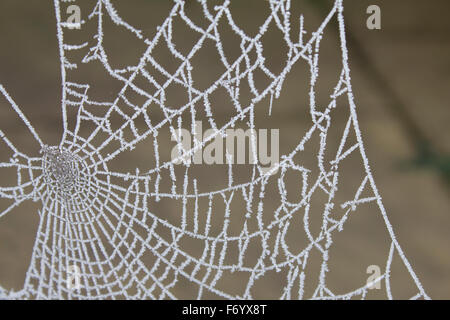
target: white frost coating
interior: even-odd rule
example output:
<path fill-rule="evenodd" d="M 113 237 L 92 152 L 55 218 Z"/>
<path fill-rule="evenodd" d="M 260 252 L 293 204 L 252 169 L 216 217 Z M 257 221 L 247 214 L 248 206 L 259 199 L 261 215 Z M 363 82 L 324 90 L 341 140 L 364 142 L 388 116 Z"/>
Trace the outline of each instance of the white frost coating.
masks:
<path fill-rule="evenodd" d="M 63 134 L 59 147 L 48 147 L 1 84 L 0 91 L 37 141 L 43 153 L 33 158 L 21 151 L 0 131 L 1 145 L 11 157 L 10 162 L 0 162 L 0 169 L 17 169 L 17 186 L 0 187 L 0 197 L 11 202 L 0 214 L 0 218 L 27 200 L 41 201 L 40 221 L 29 267 L 23 289 L 13 293 L 0 287 L 1 299 L 75 299 L 127 298 L 176 299 L 175 288 L 182 279 L 198 286 L 195 298 L 202 299 L 206 291 L 227 299 L 252 299 L 256 282 L 271 271 L 287 271 L 281 299 L 336 299 L 365 298 L 372 284 L 385 280 L 387 298 L 392 299 L 390 270 L 394 256 L 400 258 L 417 288 L 413 299 L 428 297 L 396 239 L 370 170 L 358 124 L 351 85 L 344 25 L 342 0 L 337 0 L 316 32 L 306 33 L 303 15 L 291 17 L 290 0 L 264 2 L 271 12 L 253 37 L 235 24 L 227 0 L 212 9 L 206 1 L 199 1 L 209 25 L 206 29 L 192 22 L 184 10 L 184 1 L 176 0 L 171 11 L 152 39 L 145 39 L 142 33 L 123 20 L 109 0 L 98 0 L 88 20 L 97 24 L 97 31 L 89 41 L 81 43 L 65 43 L 67 27 L 61 19 L 63 1 L 54 0 L 61 62 Z M 266 97 L 270 100 L 268 116 L 272 115 L 275 99 L 279 97 L 286 77 L 296 63 L 307 63 L 311 72 L 309 99 L 311 126 L 290 153 L 282 156 L 279 164 L 266 173 L 258 164 L 253 165 L 251 181 L 236 184 L 232 164 L 227 153 L 228 170 L 227 187 L 200 193 L 197 179 L 190 178 L 190 162 L 181 160 L 193 155 L 218 135 L 222 136 L 239 121 L 246 119 L 250 130 L 255 128 L 255 106 Z M 328 263 L 335 233 L 342 231 L 351 214 L 363 203 L 377 207 L 384 221 L 391 244 L 384 272 L 378 279 L 344 294 L 333 292 L 327 285 Z M 321 112 L 316 107 L 316 82 L 318 78 L 319 50 L 323 32 L 332 19 L 337 19 L 342 53 L 342 70 L 327 107 Z M 194 125 L 200 105 L 215 133 L 203 141 L 194 140 L 194 146 L 177 159 L 164 162 L 161 157 L 158 134 L 163 127 L 168 128 L 175 138 L 182 125 L 182 114 L 189 114 Z M 103 43 L 104 31 L 103 21 L 106 17 L 148 46 L 136 64 L 116 70 L 110 63 Z M 70 81 L 70 76 L 81 65 L 94 62 L 101 63 L 108 75 L 122 83 L 122 87 L 111 101 L 96 101 L 90 97 L 88 84 Z M 206 41 L 213 41 L 225 72 L 203 90 L 196 88 L 192 73 L 192 60 Z M 366 175 L 358 189 L 343 202 L 337 202 L 335 195 L 340 184 L 339 164 L 358 150 Z M 123 172 L 108 170 L 108 162 L 123 153 L 131 153 L 137 144 L 148 140 L 154 147 L 154 168 L 144 172 L 135 167 Z M 265 64 L 262 37 L 272 24 L 281 32 L 288 51 L 284 68 L 276 75 Z M 347 96 L 350 113 L 336 155 L 332 161 L 325 160 L 328 130 L 338 98 Z M 211 96 L 219 88 L 225 89 L 236 111 L 225 125 L 219 126 L 214 119 Z M 317 177 L 294 159 L 315 133 L 321 138 L 316 164 L 321 172 Z M 178 51 L 172 37 L 174 19 L 182 21 L 189 30 L 197 34 L 197 41 L 186 55 Z M 223 19 L 240 39 L 241 54 L 232 62 L 225 54 L 218 23 Z M 294 215 L 300 215 L 308 244 L 299 252 L 293 252 L 285 239 Z M 327 199 L 323 206 L 321 231 L 317 234 L 309 228 L 312 213 L 311 198 L 317 192 L 325 193 Z M 320 254 L 322 261 L 312 296 L 305 296 L 309 257 L 314 249 Z M 168 72 L 151 53 L 159 42 L 163 42 L 179 64 L 175 72 Z M 153 212 L 150 201 L 172 200 L 179 208 L 179 225 L 168 221 L 162 212 Z M 166 90 L 175 83 L 185 88 L 189 102 L 176 108 L 166 105 Z M 239 272 L 246 281 L 244 290 L 238 294 L 227 292 L 218 282 L 233 272 Z M 279 205 L 273 212 L 266 208 L 264 200 L 269 182 L 279 187 Z M 287 190 L 286 177 L 293 172 L 300 173 L 302 180 L 301 190 Z M 79 270 L 80 290 L 66 287 L 68 269 Z M 180 245 L 187 238 L 202 244 L 201 255 L 194 255 Z M 240 234 L 231 234 L 229 221 L 234 215 L 242 215 L 244 220 Z M 246 81 L 253 97 L 248 105 L 240 101 L 239 88 Z M 261 249 L 255 263 L 249 264 L 246 254 L 255 240 Z M 254 83 L 254 73 L 258 69 L 271 80 L 263 89 Z M 233 203 L 239 196 L 246 201 L 245 213 L 233 211 Z M 165 117 L 157 123 L 150 114 L 149 109 L 159 107 Z M 135 81 L 139 76 L 156 88 L 151 92 L 144 90 Z M 121 115 L 124 123 L 114 130 L 110 121 L 113 115 Z M 298 40 L 292 40 L 290 34 L 291 22 L 299 25 Z M 81 135 L 81 127 L 87 123 L 95 126 L 86 138 Z M 147 69 L 148 65 L 166 77 L 161 83 Z M 129 91 L 147 101 L 141 105 L 133 104 Z M 231 248 L 238 249 L 234 264 L 226 260 Z M 175 174 L 175 161 L 185 168 L 183 178 Z M 346 146 L 348 135 L 355 131 L 357 144 Z M 289 192 L 302 195 L 297 203 L 288 201 Z M 69 61 L 72 52 L 83 53 L 81 61 Z M 162 191 L 163 179 L 170 179 L 170 192 Z M 143 117 L 147 128 L 137 128 L 136 121 L 139 116 Z M 144 258 L 149 252 L 155 260 L 149 264 Z M 360 198 L 366 189 L 371 189 L 372 196 Z M 124 105 L 134 111 L 131 116 L 121 109 Z M 170 239 L 159 234 L 162 229 L 168 231 Z M 213 220 L 220 218 L 220 227 L 213 226 Z M 104 110 L 103 116 L 95 115 L 94 110 Z M 256 62 L 250 59 L 250 52 L 256 53 Z M 111 152 L 105 152 L 113 145 L 119 145 Z"/>

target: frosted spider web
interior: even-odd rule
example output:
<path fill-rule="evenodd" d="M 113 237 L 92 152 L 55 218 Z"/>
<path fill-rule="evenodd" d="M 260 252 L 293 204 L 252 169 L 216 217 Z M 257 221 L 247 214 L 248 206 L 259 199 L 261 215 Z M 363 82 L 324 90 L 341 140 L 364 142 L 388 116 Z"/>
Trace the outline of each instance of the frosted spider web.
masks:
<path fill-rule="evenodd" d="M 81 29 L 72 29 L 61 17 L 67 6 L 78 1 L 55 1 L 62 80 L 63 135 L 59 146 L 47 146 L 27 118 L 2 85 L 0 91 L 40 145 L 41 155 L 30 156 L 20 149 L 1 131 L 2 151 L 11 154 L 10 162 L 0 162 L 0 167 L 17 169 L 17 186 L 0 188 L 0 196 L 11 204 L 0 213 L 1 218 L 29 200 L 41 203 L 38 229 L 23 289 L 16 291 L 0 288 L 0 297 L 11 299 L 97 299 L 101 298 L 154 299 L 176 299 L 176 285 L 192 284 L 196 289 L 194 298 L 203 299 L 209 293 L 228 299 L 252 299 L 255 295 L 255 284 L 271 272 L 285 272 L 280 299 L 338 299 L 365 298 L 371 285 L 384 281 L 386 298 L 393 298 L 390 273 L 393 257 L 399 257 L 416 289 L 415 299 L 428 297 L 396 239 L 369 167 L 359 129 L 351 86 L 344 25 L 342 0 L 336 0 L 331 10 L 315 32 L 307 33 L 303 27 L 303 16 L 291 17 L 290 1 L 264 1 L 271 11 L 254 36 L 250 36 L 234 22 L 229 0 L 211 7 L 207 1 L 199 1 L 208 27 L 201 27 L 187 16 L 184 1 L 176 0 L 169 14 L 150 39 L 121 18 L 109 0 L 98 0 L 89 17 L 81 22 Z M 187 114 L 193 123 L 201 109 L 217 136 L 244 118 L 249 128 L 254 128 L 254 111 L 259 102 L 268 97 L 272 100 L 280 95 L 287 76 L 298 63 L 305 63 L 311 71 L 309 104 L 312 123 L 291 152 L 283 155 L 272 172 L 263 171 L 259 164 L 253 164 L 250 179 L 244 183 L 235 183 L 234 166 L 229 165 L 227 187 L 199 193 L 196 180 L 190 178 L 190 164 L 175 165 L 174 160 L 162 161 L 159 152 L 164 146 L 157 134 L 164 128 L 174 132 L 183 125 L 182 116 Z M 364 282 L 349 292 L 337 293 L 328 286 L 327 277 L 334 238 L 363 204 L 376 206 L 386 228 L 390 246 L 382 274 L 371 283 Z M 316 105 L 315 87 L 318 76 L 319 47 L 325 28 L 337 20 L 342 58 L 341 72 L 326 108 L 320 112 Z M 145 50 L 137 64 L 118 69 L 111 64 L 103 43 L 106 18 L 143 43 Z M 82 64 L 100 63 L 107 75 L 121 82 L 122 86 L 113 99 L 105 101 L 92 98 L 89 84 L 72 79 Z M 205 89 L 197 88 L 192 75 L 192 60 L 207 41 L 213 42 L 225 71 Z M 357 153 L 364 168 L 364 176 L 359 187 L 345 202 L 337 202 L 335 195 L 342 182 L 339 173 L 341 162 Z M 274 73 L 266 67 L 262 39 L 270 25 L 278 29 L 288 50 L 281 73 Z M 120 154 L 132 155 L 135 147 L 149 141 L 153 148 L 154 167 L 143 171 L 133 167 L 118 173 L 107 165 Z M 344 98 L 349 114 L 334 160 L 324 161 L 329 126 L 339 98 Z M 225 89 L 234 106 L 234 115 L 223 125 L 218 125 L 211 108 L 211 95 L 220 88 Z M 224 20 L 240 39 L 240 53 L 234 60 L 226 57 L 217 24 Z M 316 165 L 320 172 L 315 176 L 296 159 L 314 134 L 320 135 Z M 174 19 L 182 22 L 188 31 L 197 35 L 196 41 L 186 55 L 178 50 L 172 37 Z M 294 216 L 301 216 L 300 229 L 308 241 L 302 249 L 294 251 L 285 239 Z M 309 225 L 311 198 L 320 191 L 327 197 L 320 210 L 321 224 L 320 232 L 311 232 Z M 175 72 L 168 71 L 152 54 L 158 43 L 163 43 L 178 62 Z M 182 86 L 189 100 L 176 108 L 166 105 L 166 91 L 173 83 Z M 319 254 L 320 262 L 314 288 L 307 297 L 305 289 L 309 259 L 313 251 Z M 89 20 L 97 25 L 89 41 L 71 44 L 65 34 L 81 32 Z M 166 212 L 156 212 L 154 204 L 166 200 L 176 203 L 178 223 L 165 219 Z M 244 289 L 236 293 L 218 284 L 232 273 L 239 273 Z M 277 185 L 278 206 L 274 210 L 266 208 L 264 200 L 269 183 Z M 287 191 L 285 179 L 292 172 L 300 173 L 303 180 L 302 190 Z M 240 100 L 239 87 L 247 83 L 253 96 L 247 104 Z M 255 71 L 262 71 L 270 82 L 263 88 L 256 86 L 254 77 Z M 230 219 L 236 216 L 242 217 L 239 234 L 231 234 Z M 75 265 L 80 285 L 71 288 L 66 282 Z M 181 244 L 187 239 L 201 245 L 197 255 Z M 233 199 L 239 196 L 246 201 L 245 210 L 233 210 Z M 299 39 L 291 40 L 290 29 L 294 21 L 299 27 Z M 186 154 L 191 155 L 209 141 L 197 142 Z M 295 203 L 287 199 L 290 192 L 301 193 L 301 199 Z M 139 77 L 146 80 L 152 89 L 140 87 L 135 80 Z M 254 259 L 247 259 L 255 242 L 259 248 Z M 154 107 L 163 114 L 163 118 L 152 118 L 151 111 Z M 352 131 L 357 142 L 348 147 L 346 143 Z M 115 128 L 111 118 L 118 116 L 122 123 Z M 131 96 L 139 96 L 145 103 L 133 103 Z M 85 136 L 81 128 L 87 124 L 92 128 Z M 149 71 L 150 67 L 163 76 L 158 79 Z M 234 262 L 226 262 L 229 254 L 236 256 Z M 161 185 L 165 182 L 171 185 L 166 192 Z M 181 177 L 174 172 L 181 167 L 183 173 Z M 253 62 L 250 52 L 257 53 Z M 370 196 L 362 196 L 368 188 Z M 149 264 L 148 255 L 154 257 Z"/>

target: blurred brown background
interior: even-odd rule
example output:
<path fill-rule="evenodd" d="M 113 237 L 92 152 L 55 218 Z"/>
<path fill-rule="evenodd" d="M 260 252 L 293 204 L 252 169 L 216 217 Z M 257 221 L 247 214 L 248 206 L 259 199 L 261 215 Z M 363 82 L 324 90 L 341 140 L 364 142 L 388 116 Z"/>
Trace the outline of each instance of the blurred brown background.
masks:
<path fill-rule="evenodd" d="M 367 153 L 377 185 L 400 244 L 427 292 L 434 299 L 450 299 L 450 203 L 449 198 L 450 110 L 448 104 L 450 100 L 450 21 L 447 16 L 450 11 L 450 3 L 446 0 L 400 0 L 392 1 L 344 0 L 346 21 L 349 40 L 350 65 L 359 119 Z M 53 1 L 35 0 L 0 0 L 0 81 L 28 117 L 43 140 L 50 145 L 57 145 L 62 132 L 60 108 L 60 73 Z M 28 205 L 2 218 L 0 222 L 0 284 L 7 289 L 21 289 L 28 265 L 38 219 L 33 205 Z M 151 37 L 156 27 L 168 13 L 172 3 L 168 1 L 133 0 L 113 2 L 123 18 Z M 294 120 L 297 100 L 295 82 L 287 85 L 287 93 L 274 104 L 279 126 L 287 137 L 296 136 L 299 123 Z M 347 232 L 345 243 L 355 246 L 354 250 L 367 258 L 380 247 L 362 228 L 367 223 L 362 221 Z M 35 146 L 17 126 L 19 120 L 11 117 L 6 100 L 0 97 L 0 128 L 20 141 L 24 150 L 32 150 Z M 249 29 L 255 28 L 267 12 L 262 9 L 266 4 L 265 0 L 245 1 L 236 4 L 236 12 Z M 332 1 L 293 1 L 305 15 L 306 28 L 310 31 L 322 20 Z M 367 30 L 366 25 L 366 7 L 372 4 L 380 5 L 382 14 L 382 30 Z M 338 51 L 328 50 L 323 45 L 320 66 L 325 68 L 339 62 Z M 340 252 L 343 260 L 342 275 L 351 274 L 358 258 L 344 250 Z M 122 50 L 115 59 L 134 56 L 131 50 L 118 40 L 111 44 L 111 48 Z M 337 33 L 331 31 L 326 33 L 331 49 L 337 42 Z M 385 258 L 387 252 L 380 249 L 379 255 Z"/>

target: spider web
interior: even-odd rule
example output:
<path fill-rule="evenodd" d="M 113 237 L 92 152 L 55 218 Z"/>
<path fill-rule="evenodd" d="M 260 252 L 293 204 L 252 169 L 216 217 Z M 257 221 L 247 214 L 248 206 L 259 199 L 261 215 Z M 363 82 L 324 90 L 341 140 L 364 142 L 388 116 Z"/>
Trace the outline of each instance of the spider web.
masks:
<path fill-rule="evenodd" d="M 207 1 L 199 1 L 208 25 L 202 26 L 188 17 L 184 1 L 176 0 L 169 14 L 150 39 L 122 19 L 109 0 L 98 0 L 88 18 L 81 22 L 81 29 L 72 29 L 61 17 L 67 6 L 78 1 L 55 1 L 62 80 L 63 135 L 59 146 L 47 146 L 2 85 L 0 91 L 27 127 L 41 148 L 41 155 L 30 156 L 17 148 L 1 130 L 2 150 L 11 155 L 10 161 L 0 163 L 1 169 L 14 169 L 17 173 L 17 185 L 0 188 L 0 196 L 11 204 L 0 213 L 1 218 L 29 200 L 41 203 L 39 226 L 23 289 L 15 291 L 0 290 L 0 297 L 11 299 L 97 299 L 101 298 L 154 299 L 177 299 L 175 287 L 188 283 L 195 287 L 195 298 L 202 299 L 211 294 L 228 299 L 252 299 L 255 295 L 256 283 L 272 272 L 284 274 L 283 287 L 279 299 L 338 299 L 365 298 L 371 285 L 385 281 L 387 298 L 393 298 L 390 275 L 393 258 L 398 256 L 418 291 L 412 298 L 428 298 L 396 239 L 371 173 L 359 129 L 351 86 L 344 25 L 342 0 L 337 0 L 319 27 L 307 40 L 302 17 L 291 17 L 290 1 L 267 1 L 270 12 L 254 36 L 250 36 L 234 21 L 229 0 L 212 7 Z M 184 153 L 183 158 L 192 155 L 213 139 L 244 120 L 248 128 L 255 128 L 254 110 L 266 98 L 278 98 L 293 67 L 301 62 L 310 68 L 310 127 L 294 147 L 268 172 L 258 164 L 252 165 L 250 179 L 244 183 L 236 182 L 235 166 L 229 164 L 227 186 L 200 193 L 196 179 L 191 179 L 189 163 L 174 164 L 178 159 L 163 161 L 160 153 L 165 147 L 160 133 L 164 128 L 174 134 L 190 118 L 192 134 L 197 129 L 193 124 L 201 111 L 215 134 L 205 141 L 195 141 L 195 146 Z M 348 292 L 336 293 L 327 286 L 328 267 L 334 236 L 343 230 L 351 216 L 364 205 L 375 206 L 382 217 L 386 228 L 390 246 L 384 270 L 379 277 Z M 327 106 L 322 111 L 317 107 L 315 98 L 320 45 L 325 28 L 337 20 L 342 58 L 341 71 Z M 107 19 L 135 37 L 146 48 L 136 64 L 120 68 L 113 67 L 104 44 L 105 23 Z M 225 71 L 204 89 L 198 88 L 193 80 L 193 60 L 206 42 L 212 42 Z M 107 75 L 122 84 L 111 100 L 95 99 L 89 84 L 75 77 L 78 67 L 99 63 Z M 261 40 L 270 26 L 278 29 L 289 51 L 281 72 L 274 73 L 267 65 Z M 336 201 L 336 192 L 341 184 L 340 167 L 346 159 L 356 154 L 363 166 L 364 176 L 357 190 L 343 202 Z M 147 170 L 131 167 L 128 172 L 111 170 L 110 163 L 122 153 L 132 158 L 134 148 L 145 142 L 152 146 L 154 165 Z M 333 111 L 341 102 L 345 100 L 349 113 L 339 146 L 330 161 L 324 159 Z M 219 89 L 225 89 L 235 109 L 234 114 L 222 126 L 214 118 L 212 94 Z M 224 20 L 240 40 L 240 53 L 233 59 L 226 56 L 218 23 Z M 182 23 L 188 32 L 195 33 L 197 40 L 186 54 L 178 50 L 172 37 L 175 20 Z M 320 172 L 316 175 L 297 159 L 315 134 L 320 137 L 316 164 Z M 305 284 L 308 278 L 308 265 L 313 252 L 319 253 L 320 262 L 312 294 L 306 295 Z M 158 43 L 163 43 L 178 63 L 173 71 L 162 65 L 153 54 Z M 321 223 L 318 233 L 311 230 L 309 220 L 313 213 L 312 199 L 317 192 L 326 196 L 319 211 Z M 187 93 L 187 102 L 175 107 L 167 104 L 168 89 L 175 84 Z M 303 231 L 307 241 L 300 250 L 293 250 L 287 240 L 287 232 L 294 227 Z M 88 22 L 97 26 L 86 43 L 71 43 L 66 35 L 81 32 Z M 155 210 L 162 201 L 176 203 L 178 224 L 165 217 L 167 212 Z M 244 285 L 240 293 L 227 289 L 221 282 L 236 272 Z M 266 207 L 265 201 L 270 183 L 276 184 L 278 204 L 274 210 Z M 293 173 L 300 174 L 303 184 L 301 190 L 288 190 L 285 179 Z M 240 101 L 239 89 L 248 84 L 252 97 L 248 102 Z M 231 231 L 230 221 L 235 216 L 242 218 L 237 235 Z M 299 25 L 299 39 L 292 40 L 290 34 L 292 20 Z M 233 202 L 238 196 L 245 200 L 245 210 L 233 210 Z M 256 72 L 261 72 L 269 80 L 262 88 L 256 84 Z M 67 285 L 69 277 L 80 280 L 75 288 Z M 186 241 L 198 245 L 197 254 L 188 246 L 182 244 Z M 298 201 L 289 200 L 290 192 L 302 194 Z M 300 216 L 301 224 L 295 226 L 293 219 Z M 355 136 L 355 143 L 348 146 L 351 134 Z M 142 87 L 142 78 L 148 86 Z"/>

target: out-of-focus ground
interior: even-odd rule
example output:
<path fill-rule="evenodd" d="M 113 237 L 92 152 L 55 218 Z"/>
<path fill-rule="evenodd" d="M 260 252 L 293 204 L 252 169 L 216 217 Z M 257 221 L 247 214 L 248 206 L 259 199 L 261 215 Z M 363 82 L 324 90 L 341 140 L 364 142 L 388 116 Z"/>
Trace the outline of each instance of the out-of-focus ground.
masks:
<path fill-rule="evenodd" d="M 359 120 L 367 153 L 373 174 L 398 240 L 427 292 L 433 298 L 450 299 L 450 212 L 449 187 L 437 170 L 405 166 L 404 163 L 416 158 L 416 149 L 407 124 L 390 105 L 390 98 L 386 96 L 386 88 L 397 95 L 413 122 L 441 154 L 450 153 L 449 104 L 450 98 L 450 21 L 446 16 L 450 9 L 450 3 L 445 0 L 422 1 L 418 0 L 378 1 L 345 0 L 345 17 L 348 31 L 356 40 L 374 70 L 382 77 L 384 86 L 380 86 L 358 55 L 349 46 L 350 64 Z M 56 145 L 61 134 L 60 95 L 60 74 L 53 2 L 37 0 L 3 0 L 0 5 L 0 81 L 31 121 L 43 140 L 50 145 Z M 37 224 L 35 206 L 25 205 L 0 220 L 0 284 L 5 288 L 21 289 L 28 265 Z M 371 219 L 360 214 L 337 241 L 344 248 L 337 252 L 336 265 L 330 264 L 330 268 L 339 268 L 337 286 L 345 287 L 345 279 L 355 273 L 354 265 L 359 265 L 358 276 L 364 276 L 365 268 L 360 266 L 372 264 L 371 256 L 387 258 L 386 242 L 377 242 L 387 237 L 371 233 Z M 296 121 L 295 115 L 297 104 L 296 83 L 286 84 L 289 94 L 275 102 L 277 120 L 287 140 L 301 136 L 302 120 Z M 161 20 L 167 13 L 168 5 L 160 1 L 131 1 L 128 7 L 121 2 L 117 5 L 127 17 L 133 17 L 143 26 L 146 21 Z M 17 124 L 17 118 L 9 117 L 8 105 L 3 98 L 0 102 L 0 128 L 21 141 L 22 149 L 33 148 L 33 142 L 25 139 L 27 135 Z M 382 30 L 368 30 L 366 26 L 366 7 L 371 4 L 378 4 L 382 11 Z M 321 21 L 323 17 L 317 7 L 310 2 L 302 2 L 306 21 Z M 320 67 L 326 68 L 336 62 L 336 52 L 322 48 Z M 255 16 L 260 7 L 241 3 L 240 14 L 242 18 Z M 398 276 L 406 289 L 399 285 L 398 292 L 408 295 L 408 280 L 403 271 Z M 360 172 L 352 174 L 352 170 L 346 170 L 348 181 L 358 181 Z M 332 38 L 337 43 L 337 33 L 330 32 L 325 35 Z M 144 31 L 151 36 L 153 28 Z"/>

